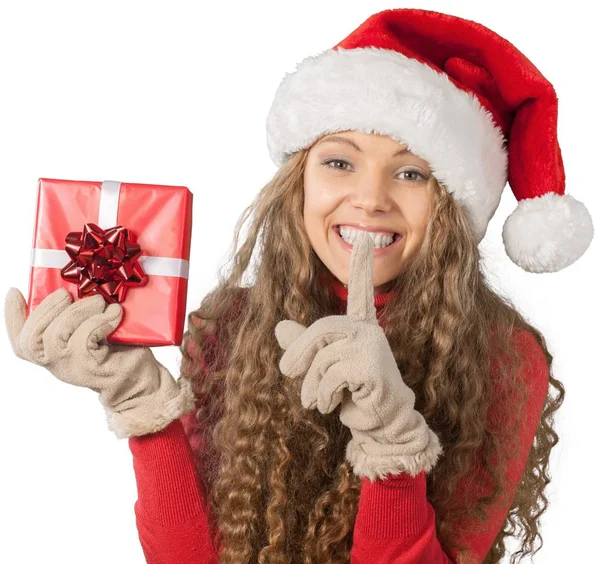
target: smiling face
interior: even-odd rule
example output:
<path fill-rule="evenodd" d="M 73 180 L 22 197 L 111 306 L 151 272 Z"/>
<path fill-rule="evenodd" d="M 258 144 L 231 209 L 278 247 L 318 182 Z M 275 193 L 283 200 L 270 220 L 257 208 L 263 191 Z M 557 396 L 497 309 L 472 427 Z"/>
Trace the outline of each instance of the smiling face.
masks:
<path fill-rule="evenodd" d="M 304 174 L 304 223 L 311 245 L 321 260 L 338 280 L 347 286 L 351 251 L 352 234 L 347 244 L 337 231 L 338 226 L 355 224 L 355 228 L 378 232 L 387 232 L 399 234 L 389 248 L 376 250 L 373 267 L 373 281 L 375 295 L 386 291 L 386 284 L 396 278 L 406 264 L 419 249 L 423 241 L 431 212 L 432 194 L 428 186 L 431 170 L 427 162 L 407 150 L 407 146 L 383 135 L 344 131 L 323 136 L 309 149 Z M 377 247 L 379 237 L 375 239 Z"/>

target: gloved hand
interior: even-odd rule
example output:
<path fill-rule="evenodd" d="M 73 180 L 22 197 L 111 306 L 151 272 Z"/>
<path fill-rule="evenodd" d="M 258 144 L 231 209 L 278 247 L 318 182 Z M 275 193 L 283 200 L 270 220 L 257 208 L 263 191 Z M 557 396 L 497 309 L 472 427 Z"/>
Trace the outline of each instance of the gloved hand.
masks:
<path fill-rule="evenodd" d="M 69 292 L 62 287 L 50 294 L 26 318 L 26 301 L 17 288 L 10 288 L 5 300 L 5 318 L 7 330 L 13 351 L 18 357 L 46 368 L 61 381 L 77 386 L 89 388 L 97 392 L 106 412 L 109 429 L 119 438 L 143 435 L 159 431 L 175 419 L 194 408 L 193 392 L 188 381 L 182 378 L 177 383 L 166 368 L 158 362 L 148 347 L 103 344 L 99 342 L 117 328 L 122 316 L 122 307 L 118 304 L 107 304 L 102 296 L 98 295 L 83 298 L 74 302 Z"/>
<path fill-rule="evenodd" d="M 285 352 L 280 361 L 280 370 L 288 377 L 299 377 L 305 374 L 301 392 L 301 403 L 306 409 L 318 408 L 322 414 L 331 413 L 341 402 L 340 419 L 351 430 L 352 438 L 347 445 L 346 458 L 352 465 L 354 474 L 373 480 L 387 475 L 407 472 L 412 475 L 431 470 L 442 451 L 438 437 L 429 427 L 421 414 L 414 409 L 415 394 L 404 382 L 384 332 L 377 319 L 372 280 L 374 242 L 366 232 L 360 232 L 351 253 L 348 292 L 347 315 L 335 315 L 321 318 L 307 328 L 292 320 L 282 320 L 275 328 L 276 338 Z"/>

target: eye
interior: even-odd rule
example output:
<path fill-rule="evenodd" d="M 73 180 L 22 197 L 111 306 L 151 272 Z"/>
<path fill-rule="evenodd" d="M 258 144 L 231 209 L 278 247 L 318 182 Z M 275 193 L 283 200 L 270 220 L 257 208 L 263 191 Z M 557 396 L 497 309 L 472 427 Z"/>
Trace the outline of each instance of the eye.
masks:
<path fill-rule="evenodd" d="M 333 163 L 341 163 L 345 165 L 346 165 L 350 164 L 346 161 L 341 159 L 331 159 L 324 161 L 322 164 L 328 168 L 329 168 L 342 171 L 347 169 L 335 166 L 329 166 Z"/>
<path fill-rule="evenodd" d="M 427 178 L 424 174 L 417 169 L 407 169 L 409 170 L 404 170 L 399 173 L 400 174 L 415 174 L 419 176 L 422 180 L 426 180 Z M 419 178 L 412 178 L 414 179 L 407 179 L 415 182 L 419 180 Z"/>
<path fill-rule="evenodd" d="M 343 167 L 349 165 L 347 161 L 340 159 L 335 158 L 333 159 L 329 159 L 320 164 L 336 171 L 344 171 L 349 170 Z M 428 177 L 419 170 L 415 168 L 409 168 L 398 173 L 398 175 L 406 174 L 410 174 L 417 175 L 417 177 L 409 178 L 404 178 L 401 180 L 407 180 L 411 182 L 417 182 L 420 180 L 426 180 Z M 334 163 L 340 164 L 343 166 L 333 166 Z"/>

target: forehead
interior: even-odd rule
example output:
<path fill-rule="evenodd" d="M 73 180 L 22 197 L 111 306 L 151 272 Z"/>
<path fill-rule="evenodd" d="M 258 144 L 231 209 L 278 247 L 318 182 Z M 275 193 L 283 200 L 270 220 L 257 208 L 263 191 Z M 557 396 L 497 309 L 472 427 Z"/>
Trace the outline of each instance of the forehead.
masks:
<path fill-rule="evenodd" d="M 328 141 L 353 142 L 359 145 L 364 145 L 368 143 L 386 143 L 393 146 L 397 145 L 401 148 L 407 148 L 407 146 L 404 142 L 398 141 L 390 136 L 377 133 L 367 133 L 351 130 L 329 133 L 322 136 L 317 140 L 316 145 Z"/>
<path fill-rule="evenodd" d="M 378 152 L 383 149 L 381 144 L 386 145 L 385 151 L 390 151 L 390 156 L 395 157 L 401 155 L 414 157 L 416 159 L 420 160 L 423 165 L 429 167 L 428 161 L 409 150 L 406 143 L 397 141 L 389 136 L 376 133 L 364 133 L 351 130 L 347 131 L 330 133 L 322 136 L 313 144 L 313 148 L 322 144 L 329 142 L 348 146 L 359 152 L 362 152 L 374 143 L 378 145 L 372 149 Z"/>

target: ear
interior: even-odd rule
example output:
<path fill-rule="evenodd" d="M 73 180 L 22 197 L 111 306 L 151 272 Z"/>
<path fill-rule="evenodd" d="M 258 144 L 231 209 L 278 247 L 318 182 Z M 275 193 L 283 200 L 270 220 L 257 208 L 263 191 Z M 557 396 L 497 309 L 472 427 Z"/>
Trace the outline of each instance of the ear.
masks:
<path fill-rule="evenodd" d="M 296 321 L 290 320 L 283 320 L 278 323 L 275 328 L 275 335 L 280 346 L 283 350 L 287 350 L 292 343 L 306 330 L 306 327 Z"/>

